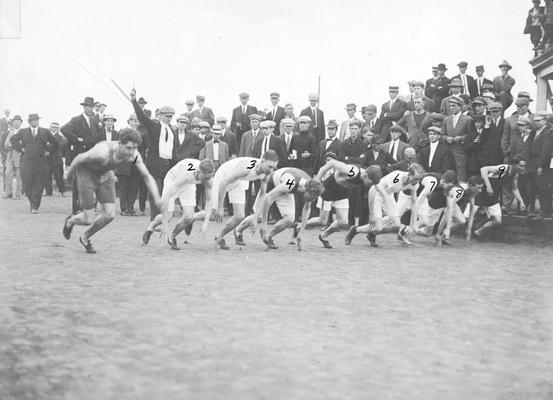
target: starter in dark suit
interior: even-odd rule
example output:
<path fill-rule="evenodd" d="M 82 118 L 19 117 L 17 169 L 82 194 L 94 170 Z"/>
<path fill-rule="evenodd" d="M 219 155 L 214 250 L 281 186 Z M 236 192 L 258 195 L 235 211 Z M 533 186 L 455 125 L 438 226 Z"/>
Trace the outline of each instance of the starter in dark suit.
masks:
<path fill-rule="evenodd" d="M 22 153 L 21 160 L 21 172 L 25 195 L 29 199 L 31 211 L 39 209 L 48 168 L 47 154 L 58 151 L 59 147 L 58 141 L 54 137 L 48 129 L 38 127 L 32 128 L 28 128 L 20 129 L 16 134 L 11 137 L 10 142 L 14 149 Z M 30 118 L 34 118 L 31 113 Z M 39 116 L 36 116 L 37 121 Z"/>
<path fill-rule="evenodd" d="M 442 136 L 441 140 L 445 143 L 447 141 L 447 137 L 456 138 L 460 137 L 462 139 L 447 144 L 448 147 L 452 152 L 456 168 L 457 175 L 459 181 L 464 182 L 468 181 L 467 164 L 467 159 L 463 143 L 464 139 L 469 135 L 472 125 L 472 118 L 464 114 L 460 113 L 456 124 L 454 128 L 454 121 L 455 115 L 450 115 L 445 117 L 442 127 Z"/>
<path fill-rule="evenodd" d="M 52 186 L 52 175 L 54 178 L 59 192 L 63 195 L 65 191 L 65 186 L 63 176 L 63 162 L 62 155 L 67 146 L 68 140 L 59 131 L 52 135 L 58 142 L 58 148 L 56 151 L 52 151 L 47 157 L 48 161 L 48 171 L 46 175 L 45 188 L 47 195 L 52 195 L 53 191 Z"/>
<path fill-rule="evenodd" d="M 276 152 L 279 158 L 279 162 L 283 161 L 287 159 L 286 146 L 283 140 L 279 137 L 270 134 L 268 149 Z M 254 145 L 253 150 L 253 157 L 257 158 L 261 158 L 262 154 L 264 153 L 264 149 L 262 148 L 265 138 L 263 134 L 257 141 Z"/>
<path fill-rule="evenodd" d="M 390 154 L 392 147 L 391 148 L 393 141 L 390 141 L 383 144 L 380 147 L 382 150 L 389 154 L 394 161 L 395 162 L 406 159 L 405 158 L 405 153 L 404 155 L 405 149 L 410 146 L 404 142 L 400 140 L 399 139 L 396 143 L 398 147 L 397 150 L 397 161 L 395 158 L 394 159 L 392 154 Z"/>
<path fill-rule="evenodd" d="M 259 128 L 255 133 L 251 130 L 245 132 L 240 143 L 239 157 L 254 157 L 253 155 L 254 147 L 257 142 L 263 138 L 263 134 Z"/>
<path fill-rule="evenodd" d="M 311 118 L 310 131 L 314 137 L 317 143 L 325 138 L 325 129 L 324 114 L 322 110 L 317 107 L 315 108 L 316 112 L 315 111 L 316 117 L 314 114 L 312 107 L 308 107 L 300 111 L 300 116 L 307 116 Z"/>
<path fill-rule="evenodd" d="M 240 147 L 243 134 L 251 129 L 250 120 L 249 116 L 253 114 L 257 114 L 258 112 L 257 108 L 250 105 L 245 105 L 245 112 L 243 112 L 243 106 L 239 106 L 233 109 L 230 127 L 231 131 L 236 135 L 237 144 L 239 148 Z"/>
<path fill-rule="evenodd" d="M 432 144 L 428 145 L 421 150 L 419 158 L 420 163 L 427 172 L 435 172 L 443 174 L 446 170 L 455 170 L 455 165 L 453 160 L 453 156 L 450 149 L 444 144 L 438 141 L 436 147 L 432 160 L 430 161 L 431 146 L 435 146 Z"/>
<path fill-rule="evenodd" d="M 224 141 L 220 140 L 217 142 L 218 146 L 218 158 L 219 159 L 215 160 L 214 155 L 214 141 L 213 139 L 205 143 L 205 147 L 201 149 L 199 156 L 199 160 L 208 159 L 212 160 L 215 166 L 215 171 L 224 163 L 230 159 L 229 151 L 227 145 Z"/>

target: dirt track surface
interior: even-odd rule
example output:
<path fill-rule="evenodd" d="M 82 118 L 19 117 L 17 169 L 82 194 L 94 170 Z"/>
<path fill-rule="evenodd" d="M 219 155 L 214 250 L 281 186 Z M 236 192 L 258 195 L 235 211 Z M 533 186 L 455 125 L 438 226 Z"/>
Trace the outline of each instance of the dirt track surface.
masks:
<path fill-rule="evenodd" d="M 76 228 L 70 242 L 61 236 L 62 221 L 70 208 L 69 198 L 45 197 L 40 215 L 29 215 L 27 201 L 0 200 L 0 254 L 0 399 L 486 399 L 553 399 L 553 252 L 551 248 L 483 243 L 465 243 L 455 238 L 453 247 L 436 249 L 429 239 L 417 238 L 415 248 L 403 249 L 391 234 L 378 238 L 383 247 L 371 250 L 363 237 L 356 237 L 351 247 L 342 245 L 344 232 L 330 237 L 335 250 L 323 250 L 316 238 L 318 230 L 307 232 L 303 253 L 288 245 L 289 232 L 275 237 L 279 250 L 269 251 L 255 238 L 245 235 L 248 246 L 239 251 L 229 236 L 230 251 L 215 250 L 212 239 L 219 226 L 213 222 L 204 242 L 194 230 L 191 244 L 176 252 L 161 244 L 156 233 L 147 248 L 139 244 L 147 217 L 119 217 L 92 240 L 99 254 L 87 256 L 76 238 L 83 228 Z"/>

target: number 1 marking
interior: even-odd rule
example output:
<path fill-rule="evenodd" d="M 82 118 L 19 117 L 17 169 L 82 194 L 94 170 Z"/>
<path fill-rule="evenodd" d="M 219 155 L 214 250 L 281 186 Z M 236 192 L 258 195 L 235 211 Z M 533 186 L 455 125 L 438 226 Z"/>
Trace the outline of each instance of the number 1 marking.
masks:
<path fill-rule="evenodd" d="M 138 156 L 139 155 L 137 155 L 134 160 L 133 162 L 135 165 L 138 157 Z"/>

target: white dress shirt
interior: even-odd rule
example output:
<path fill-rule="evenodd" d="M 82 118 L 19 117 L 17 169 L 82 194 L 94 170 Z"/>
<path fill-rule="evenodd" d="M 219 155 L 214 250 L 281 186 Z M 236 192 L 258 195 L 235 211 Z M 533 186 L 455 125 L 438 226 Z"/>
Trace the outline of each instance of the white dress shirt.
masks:
<path fill-rule="evenodd" d="M 91 123 L 90 119 L 87 115 L 83 113 L 84 114 L 82 114 L 85 119 L 87 123 L 89 128 L 91 127 Z"/>
<path fill-rule="evenodd" d="M 429 167 L 432 166 L 432 163 L 435 152 L 439 143 L 438 141 L 434 142 L 431 142 L 430 145 L 429 165 L 428 165 Z"/>
<path fill-rule="evenodd" d="M 219 142 L 217 142 L 213 141 L 213 159 L 214 161 L 218 161 L 219 151 Z"/>
<path fill-rule="evenodd" d="M 159 139 L 159 158 L 166 159 L 170 160 L 172 158 L 173 146 L 174 135 L 172 130 L 170 126 L 160 122 L 161 126 L 160 134 Z M 168 136 L 167 141 L 165 139 L 166 135 Z"/>
<path fill-rule="evenodd" d="M 285 133 L 285 140 L 287 152 L 289 149 L 291 144 L 292 136 L 293 138 L 293 133 Z"/>
<path fill-rule="evenodd" d="M 179 130 L 178 133 L 178 141 L 179 145 L 182 145 L 185 139 L 185 132 L 184 130 L 182 131 Z"/>
<path fill-rule="evenodd" d="M 453 128 L 455 128 L 457 124 L 461 114 L 461 112 L 457 113 L 459 114 L 454 114 L 453 117 Z"/>

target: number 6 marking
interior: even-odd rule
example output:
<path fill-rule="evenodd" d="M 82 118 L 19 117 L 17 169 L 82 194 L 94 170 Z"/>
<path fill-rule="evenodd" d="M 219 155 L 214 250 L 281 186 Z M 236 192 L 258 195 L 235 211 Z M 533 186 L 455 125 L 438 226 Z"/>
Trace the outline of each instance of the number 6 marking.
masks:
<path fill-rule="evenodd" d="M 399 172 L 394 179 L 393 182 L 394 183 L 398 183 L 399 181 Z"/>
<path fill-rule="evenodd" d="M 348 177 L 353 177 L 355 174 L 354 167 L 351 167 L 351 169 L 348 173 Z"/>

